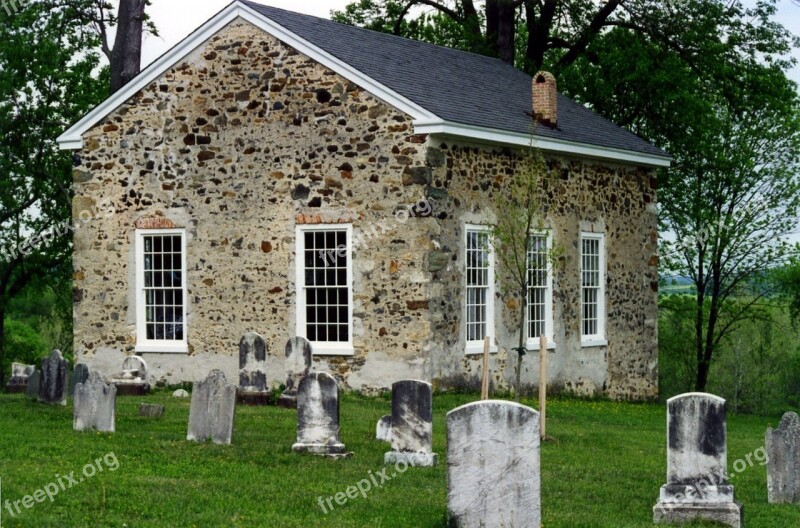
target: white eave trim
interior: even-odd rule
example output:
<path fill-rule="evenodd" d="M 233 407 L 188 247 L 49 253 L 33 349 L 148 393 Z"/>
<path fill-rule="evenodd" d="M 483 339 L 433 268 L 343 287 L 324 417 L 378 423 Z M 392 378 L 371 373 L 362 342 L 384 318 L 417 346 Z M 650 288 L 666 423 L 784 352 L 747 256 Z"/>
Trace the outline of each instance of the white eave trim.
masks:
<path fill-rule="evenodd" d="M 56 139 L 61 150 L 73 150 L 83 148 L 83 134 L 96 125 L 116 109 L 175 65 L 231 22 L 240 18 L 256 26 L 305 55 L 358 85 L 386 103 L 409 115 L 416 120 L 436 121 L 437 116 L 378 82 L 356 69 L 295 34 L 242 3 L 235 1 L 150 65 L 128 84 L 95 108 Z"/>
<path fill-rule="evenodd" d="M 651 155 L 620 149 L 593 145 L 550 138 L 530 135 L 450 122 L 441 120 L 415 120 L 414 125 L 415 134 L 425 134 L 437 136 L 465 139 L 492 144 L 529 147 L 533 146 L 544 151 L 560 153 L 581 157 L 586 157 L 650 167 L 670 167 L 671 158 Z"/>

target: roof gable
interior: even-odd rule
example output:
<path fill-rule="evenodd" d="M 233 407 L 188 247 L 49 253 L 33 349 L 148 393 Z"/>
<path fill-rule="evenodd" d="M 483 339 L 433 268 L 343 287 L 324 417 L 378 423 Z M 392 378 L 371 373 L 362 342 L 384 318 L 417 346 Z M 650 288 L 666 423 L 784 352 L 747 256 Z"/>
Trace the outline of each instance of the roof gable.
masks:
<path fill-rule="evenodd" d="M 559 95 L 558 128 L 534 127 L 528 113 L 532 107 L 530 76 L 497 59 L 341 24 L 332 21 L 270 7 L 245 0 L 236 0 L 148 67 L 135 79 L 92 111 L 58 138 L 61 148 L 72 149 L 82 147 L 82 135 L 89 129 L 236 18 L 241 17 L 370 92 L 377 97 L 414 118 L 415 132 L 493 143 L 528 146 L 535 135 L 534 144 L 543 150 L 650 166 L 668 166 L 669 158 L 665 152 L 564 96 Z"/>

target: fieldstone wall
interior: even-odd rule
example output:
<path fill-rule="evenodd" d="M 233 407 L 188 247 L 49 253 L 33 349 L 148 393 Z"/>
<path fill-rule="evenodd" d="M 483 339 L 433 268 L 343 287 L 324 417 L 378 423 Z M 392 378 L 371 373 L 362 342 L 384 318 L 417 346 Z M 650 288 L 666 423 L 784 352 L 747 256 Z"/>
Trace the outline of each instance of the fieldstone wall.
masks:
<path fill-rule="evenodd" d="M 546 224 L 561 255 L 553 270 L 554 336 L 557 350 L 549 355 L 550 380 L 554 386 L 583 394 L 604 394 L 617 399 L 651 399 L 657 397 L 657 232 L 655 176 L 651 171 L 627 166 L 550 157 L 547 162 L 552 172 L 545 198 Z M 494 209 L 496 197 L 508 175 L 525 168 L 525 159 L 517 150 L 458 145 L 448 142 L 432 144 L 426 156 L 432 171 L 432 187 L 427 191 L 441 227 L 436 236 L 438 250 L 429 255 L 429 267 L 433 273 L 432 320 L 433 332 L 432 377 L 442 385 L 478 387 L 482 362 L 481 355 L 464 355 L 465 343 L 463 315 L 464 224 L 492 224 L 498 213 Z M 604 233 L 607 260 L 606 299 L 608 346 L 580 347 L 580 266 L 578 242 L 581 231 Z M 500 351 L 491 359 L 495 386 L 506 387 L 514 380 L 517 354 L 507 350 L 518 343 L 518 299 L 496 288 L 496 344 Z M 538 385 L 538 351 L 523 359 L 523 384 Z"/>
<path fill-rule="evenodd" d="M 352 223 L 354 238 L 354 356 L 315 356 L 315 369 L 332 372 L 345 386 L 369 392 L 388 388 L 398 379 L 429 379 L 439 386 L 476 385 L 480 371 L 480 359 L 463 354 L 463 223 L 489 223 L 494 217 L 492 204 L 505 176 L 521 166 L 517 151 L 443 143 L 414 133 L 411 118 L 241 19 L 230 24 L 85 134 L 80 164 L 74 171 L 74 218 L 82 218 L 74 234 L 74 305 L 76 358 L 94 370 L 115 373 L 136 345 L 134 233 L 136 227 L 185 227 L 188 247 L 188 354 L 145 354 L 154 382 L 196 381 L 215 368 L 234 378 L 238 371 L 238 339 L 249 330 L 262 334 L 269 345 L 268 384 L 284 382 L 283 347 L 295 333 L 295 229 L 301 224 Z M 646 170 L 555 158 L 549 161 L 560 176 L 549 189 L 549 224 L 564 253 L 554 278 L 556 352 L 550 356 L 553 383 L 579 391 L 604 393 L 616 398 L 652 398 L 657 394 L 656 293 L 657 285 L 655 193 L 653 174 Z M 582 228 L 606 233 L 608 347 L 580 348 L 577 237 Z M 496 386 L 507 386 L 514 373 L 505 348 L 512 341 L 515 299 L 498 294 L 498 353 L 493 356 Z M 523 377 L 529 384 L 538 379 L 536 354 L 530 354 Z"/>

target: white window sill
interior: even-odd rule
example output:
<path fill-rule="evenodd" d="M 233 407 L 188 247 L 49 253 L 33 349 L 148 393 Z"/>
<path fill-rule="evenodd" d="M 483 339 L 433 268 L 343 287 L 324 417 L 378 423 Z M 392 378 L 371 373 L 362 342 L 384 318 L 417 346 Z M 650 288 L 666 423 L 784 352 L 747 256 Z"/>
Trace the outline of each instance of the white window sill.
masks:
<path fill-rule="evenodd" d="M 581 348 L 600 347 L 607 346 L 608 342 L 605 338 L 590 338 L 589 339 L 585 339 L 581 341 Z"/>
<path fill-rule="evenodd" d="M 540 348 L 540 344 L 538 339 L 534 341 L 529 341 L 525 344 L 528 351 L 538 351 Z M 547 350 L 551 351 L 557 349 L 557 344 L 549 339 L 548 338 L 547 345 Z"/>
<path fill-rule="evenodd" d="M 135 350 L 135 354 L 144 353 L 154 353 L 177 354 L 188 354 L 188 344 L 184 343 L 178 344 L 171 343 L 165 344 L 150 343 L 148 344 L 136 345 Z"/>
<path fill-rule="evenodd" d="M 465 350 L 465 355 L 482 355 L 484 351 L 484 341 L 476 342 L 467 343 Z M 494 344 L 490 344 L 489 353 L 498 353 L 498 347 Z"/>
<path fill-rule="evenodd" d="M 311 342 L 311 346 L 313 355 L 338 356 L 354 356 L 354 348 L 352 344 L 342 343 L 329 343 Z"/>

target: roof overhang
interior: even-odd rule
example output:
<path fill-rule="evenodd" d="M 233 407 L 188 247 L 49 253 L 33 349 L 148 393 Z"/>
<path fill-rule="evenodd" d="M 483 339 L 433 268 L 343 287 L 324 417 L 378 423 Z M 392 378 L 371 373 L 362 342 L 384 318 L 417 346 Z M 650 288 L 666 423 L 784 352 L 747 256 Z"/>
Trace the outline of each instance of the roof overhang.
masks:
<path fill-rule="evenodd" d="M 83 135 L 140 91 L 149 85 L 233 21 L 240 18 L 259 28 L 364 89 L 379 99 L 414 118 L 415 133 L 457 138 L 464 140 L 483 143 L 514 146 L 535 146 L 545 151 L 654 167 L 669 167 L 670 158 L 650 155 L 624 150 L 559 140 L 537 136 L 533 138 L 529 135 L 445 121 L 426 109 L 386 86 L 239 1 L 233 2 L 142 71 L 136 78 L 95 108 L 56 139 L 61 150 L 74 150 L 83 148 Z"/>
<path fill-rule="evenodd" d="M 556 153 L 579 157 L 584 157 L 649 167 L 670 167 L 671 157 L 658 156 L 626 150 L 555 139 L 533 134 L 524 134 L 439 120 L 416 120 L 414 124 L 415 133 L 444 138 L 465 139 L 485 144 L 520 147 L 534 147 L 546 152 Z"/>

